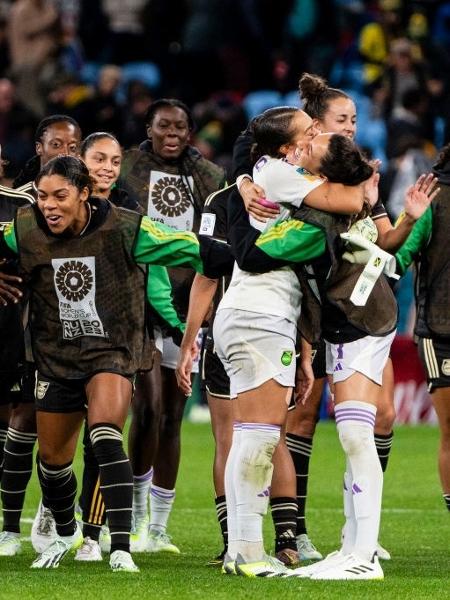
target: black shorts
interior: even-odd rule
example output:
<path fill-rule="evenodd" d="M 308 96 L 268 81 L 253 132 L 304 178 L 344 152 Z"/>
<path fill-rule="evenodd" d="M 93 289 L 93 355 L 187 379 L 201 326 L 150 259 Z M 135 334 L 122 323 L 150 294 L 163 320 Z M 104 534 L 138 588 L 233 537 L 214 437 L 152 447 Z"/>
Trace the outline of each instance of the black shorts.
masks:
<path fill-rule="evenodd" d="M 230 399 L 230 382 L 223 365 L 221 361 L 215 352 L 213 339 L 208 335 L 205 342 L 202 358 L 201 369 L 201 390 L 215 397 L 226 399 Z"/>
<path fill-rule="evenodd" d="M 36 410 L 45 412 L 66 413 L 85 411 L 87 407 L 87 399 L 85 387 L 89 379 L 68 380 L 52 379 L 38 373 L 36 375 L 35 396 Z"/>
<path fill-rule="evenodd" d="M 35 373 L 35 367 L 34 363 L 27 362 L 15 371 L 6 373 L 0 373 L 0 406 L 5 406 L 11 404 L 16 407 L 19 403 L 34 403 L 34 397 Z"/>
<path fill-rule="evenodd" d="M 327 376 L 326 369 L 326 345 L 324 339 L 312 345 L 312 366 L 315 379 L 319 379 L 323 378 Z"/>
<path fill-rule="evenodd" d="M 436 388 L 450 387 L 450 341 L 438 341 L 428 338 L 419 338 L 418 345 L 419 355 L 423 366 L 426 372 L 429 392 Z"/>

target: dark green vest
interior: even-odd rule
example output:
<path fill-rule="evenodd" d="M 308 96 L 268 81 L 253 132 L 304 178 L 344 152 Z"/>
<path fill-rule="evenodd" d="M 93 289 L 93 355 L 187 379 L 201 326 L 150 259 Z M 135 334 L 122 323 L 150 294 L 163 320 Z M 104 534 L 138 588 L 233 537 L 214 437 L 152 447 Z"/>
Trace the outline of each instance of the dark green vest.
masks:
<path fill-rule="evenodd" d="M 431 335 L 450 337 L 450 253 L 449 249 L 450 219 L 450 186 L 440 183 L 440 191 L 432 204 L 432 234 L 427 247 L 423 249 L 420 259 L 419 273 L 417 290 L 418 294 L 417 302 L 418 308 L 415 333 L 421 337 L 427 337 Z"/>
<path fill-rule="evenodd" d="M 348 217 L 323 212 L 303 205 L 293 214 L 295 218 L 320 228 L 325 232 L 327 242 L 328 260 L 325 267 L 323 259 L 311 262 L 315 276 L 314 280 L 325 305 L 324 299 L 341 311 L 349 323 L 367 335 L 380 336 L 386 335 L 395 329 L 397 321 L 397 302 L 384 274 L 379 277 L 371 293 L 365 306 L 355 306 L 350 300 L 350 296 L 365 266 L 350 263 L 340 258 L 344 249 L 340 234 L 348 230 L 349 224 Z M 315 297 L 311 274 L 307 268 L 301 268 L 300 278 L 303 291 L 306 283 L 309 287 L 302 300 L 303 321 L 307 319 L 312 323 L 316 333 L 311 330 L 305 337 L 313 341 L 317 339 L 317 324 L 320 320 L 317 315 L 322 308 L 318 301 L 313 301 Z M 301 330 L 308 331 L 308 323 L 301 324 Z"/>
<path fill-rule="evenodd" d="M 48 377 L 68 379 L 86 378 L 97 372 L 112 372 L 131 377 L 137 370 L 151 368 L 151 353 L 144 324 L 145 272 L 134 263 L 133 248 L 141 218 L 138 214 L 122 209 L 111 207 L 105 221 L 95 230 L 81 237 L 69 239 L 49 235 L 38 225 L 36 208 L 28 207 L 18 210 L 16 221 L 16 234 L 22 270 L 31 284 L 31 328 L 33 351 L 38 370 Z"/>

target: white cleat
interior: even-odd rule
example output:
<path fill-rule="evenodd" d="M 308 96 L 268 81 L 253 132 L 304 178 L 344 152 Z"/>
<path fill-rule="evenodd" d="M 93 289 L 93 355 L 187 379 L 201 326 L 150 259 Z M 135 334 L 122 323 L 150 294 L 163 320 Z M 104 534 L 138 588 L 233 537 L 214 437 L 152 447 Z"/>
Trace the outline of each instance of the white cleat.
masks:
<path fill-rule="evenodd" d="M 133 553 L 145 552 L 147 550 L 149 534 L 149 520 L 148 515 L 144 517 L 136 520 L 133 517 L 133 521 L 130 536 L 130 551 Z"/>
<path fill-rule="evenodd" d="M 389 552 L 378 543 L 377 546 L 377 550 L 376 548 L 377 555 L 380 560 L 384 560 L 386 561 L 391 560 L 391 556 Z"/>
<path fill-rule="evenodd" d="M 139 569 L 134 562 L 130 553 L 122 550 L 116 550 L 111 554 L 110 559 L 110 567 L 113 572 L 120 572 L 139 573 Z"/>
<path fill-rule="evenodd" d="M 317 574 L 332 567 L 336 566 L 346 560 L 346 555 L 343 555 L 339 550 L 333 552 L 329 554 L 322 560 L 306 566 L 297 568 L 291 571 L 293 577 L 294 576 L 302 578 L 309 578 L 313 576 L 311 575 Z"/>
<path fill-rule="evenodd" d="M 234 563 L 236 575 L 252 578 L 260 578 L 287 577 L 290 572 L 282 562 L 271 556 L 265 555 L 260 561 L 252 562 L 246 562 L 240 554 L 238 554 Z"/>
<path fill-rule="evenodd" d="M 296 537 L 297 543 L 297 548 L 300 561 L 313 560 L 322 560 L 323 558 L 322 554 L 318 551 L 310 539 L 307 534 L 302 534 Z"/>
<path fill-rule="evenodd" d="M 40 501 L 39 506 L 32 525 L 31 534 L 31 542 L 34 549 L 37 553 L 43 553 L 57 538 L 56 526 L 51 510 L 43 506 L 42 501 Z"/>
<path fill-rule="evenodd" d="M 148 540 L 147 551 L 151 553 L 165 552 L 175 554 L 180 554 L 179 548 L 174 545 L 171 541 L 171 537 L 166 533 L 150 529 L 148 533 Z"/>
<path fill-rule="evenodd" d="M 311 579 L 316 580 L 384 580 L 384 573 L 379 563 L 379 559 L 375 554 L 370 561 L 362 559 L 354 554 L 351 554 L 346 557 L 346 560 L 338 564 L 311 576 Z"/>
<path fill-rule="evenodd" d="M 22 549 L 20 538 L 20 534 L 12 532 L 4 531 L 0 533 L 0 556 L 13 556 L 17 555 L 21 553 Z"/>
<path fill-rule="evenodd" d="M 77 551 L 74 560 L 78 561 L 87 562 L 97 562 L 102 561 L 102 554 L 100 546 L 98 542 L 94 540 L 87 536 L 84 540 L 82 544 Z"/>
<path fill-rule="evenodd" d="M 83 538 L 81 530 L 77 522 L 75 533 L 70 536 L 58 536 L 52 544 L 38 556 L 32 564 L 30 568 L 39 569 L 58 568 L 61 561 L 66 555 L 70 551 L 79 547 L 83 542 Z"/>

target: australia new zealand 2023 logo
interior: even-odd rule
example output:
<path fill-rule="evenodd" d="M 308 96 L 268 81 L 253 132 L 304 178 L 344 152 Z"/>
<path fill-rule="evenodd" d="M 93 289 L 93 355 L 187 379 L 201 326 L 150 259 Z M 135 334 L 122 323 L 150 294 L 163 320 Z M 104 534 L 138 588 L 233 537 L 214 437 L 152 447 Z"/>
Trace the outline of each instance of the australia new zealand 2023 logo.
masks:
<path fill-rule="evenodd" d="M 154 185 L 152 197 L 155 207 L 162 215 L 169 217 L 174 217 L 179 216 L 185 212 L 190 207 L 191 203 L 184 184 L 180 177 L 174 177 L 164 176 Z"/>
<path fill-rule="evenodd" d="M 68 300 L 74 302 L 79 302 L 91 291 L 93 284 L 93 273 L 86 264 L 76 260 L 71 260 L 61 265 L 56 273 L 55 278 L 56 285 L 63 296 Z"/>

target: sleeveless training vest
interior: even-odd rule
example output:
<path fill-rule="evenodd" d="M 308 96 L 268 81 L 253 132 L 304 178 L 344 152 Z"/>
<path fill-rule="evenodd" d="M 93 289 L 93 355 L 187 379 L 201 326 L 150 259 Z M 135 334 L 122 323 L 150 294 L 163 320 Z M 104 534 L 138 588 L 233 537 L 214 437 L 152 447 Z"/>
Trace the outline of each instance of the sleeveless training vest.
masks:
<path fill-rule="evenodd" d="M 323 256 L 310 263 L 315 276 L 312 278 L 311 270 L 306 267 L 301 267 L 299 276 L 302 283 L 302 290 L 307 283 L 310 289 L 304 296 L 303 301 L 308 304 L 303 317 L 312 321 L 313 327 L 308 330 L 307 324 L 300 324 L 300 329 L 308 331 L 306 338 L 316 342 L 318 335 L 312 329 L 317 329 L 318 318 L 317 313 L 321 308 L 319 302 L 313 300 L 319 295 L 341 311 L 349 323 L 367 335 L 384 336 L 395 329 L 397 322 L 397 302 L 384 274 L 379 277 L 369 297 L 365 306 L 355 306 L 350 300 L 350 296 L 363 270 L 366 265 L 353 264 L 341 259 L 344 246 L 339 234 L 348 231 L 349 222 L 348 217 L 326 213 L 303 205 L 293 214 L 295 218 L 320 228 L 325 232 L 327 245 L 328 259 L 325 264 Z M 316 282 L 317 287 L 314 291 L 312 280 Z M 327 339 L 327 331 L 322 333 Z"/>
<path fill-rule="evenodd" d="M 143 270 L 135 264 L 132 253 L 141 218 L 138 214 L 111 206 L 104 222 L 95 230 L 81 237 L 66 239 L 48 234 L 38 225 L 38 208 L 28 207 L 19 209 L 16 220 L 16 235 L 22 271 L 29 280 L 32 294 L 30 316 L 33 351 L 38 370 L 44 375 L 55 378 L 72 379 L 84 378 L 103 371 L 129 376 L 151 367 L 148 343 L 144 319 L 145 277 Z"/>
<path fill-rule="evenodd" d="M 423 249 L 420 260 L 417 283 L 417 315 L 415 333 L 421 337 L 429 337 L 430 332 L 435 335 L 445 337 L 450 337 L 450 254 L 448 250 L 450 226 L 450 186 L 440 183 L 440 191 L 431 205 L 432 213 L 432 233 L 428 245 Z"/>

